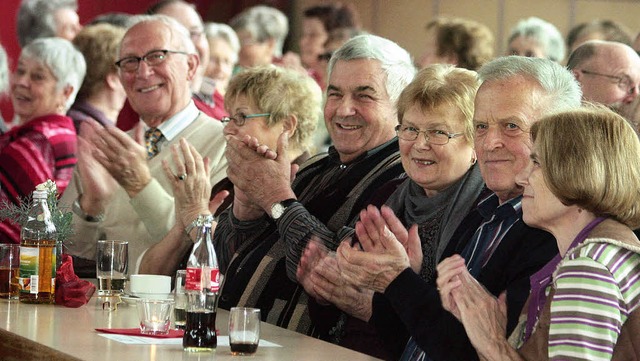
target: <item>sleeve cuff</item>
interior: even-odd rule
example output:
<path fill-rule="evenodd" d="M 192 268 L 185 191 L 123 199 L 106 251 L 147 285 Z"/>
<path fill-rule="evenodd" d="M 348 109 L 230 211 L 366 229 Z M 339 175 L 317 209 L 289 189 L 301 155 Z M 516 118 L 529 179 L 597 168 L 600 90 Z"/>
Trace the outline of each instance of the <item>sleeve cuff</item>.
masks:
<path fill-rule="evenodd" d="M 175 216 L 174 201 L 172 196 L 168 194 L 155 178 L 151 178 L 153 179 L 134 197 L 130 199 L 130 203 L 137 214 L 143 222 L 152 238 L 157 241 L 161 240 L 168 232 L 175 222 Z"/>

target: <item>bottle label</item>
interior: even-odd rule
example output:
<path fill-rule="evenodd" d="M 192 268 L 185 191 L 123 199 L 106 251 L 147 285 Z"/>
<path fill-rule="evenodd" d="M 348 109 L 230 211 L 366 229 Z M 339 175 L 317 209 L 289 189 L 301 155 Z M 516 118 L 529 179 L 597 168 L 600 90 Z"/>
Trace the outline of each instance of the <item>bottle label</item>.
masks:
<path fill-rule="evenodd" d="M 30 285 L 31 285 L 30 289 L 30 293 L 33 294 L 37 294 L 38 292 L 39 280 L 39 276 L 37 275 L 32 275 L 30 278 Z"/>
<path fill-rule="evenodd" d="M 38 293 L 38 262 L 39 252 L 38 248 L 30 247 L 20 247 L 19 281 L 20 289 L 25 293 Z"/>
<path fill-rule="evenodd" d="M 32 247 L 28 246 L 20 246 L 20 261 L 18 282 L 21 294 L 37 294 L 41 292 L 53 293 L 55 289 L 56 255 L 53 247 L 49 246 Z"/>
<path fill-rule="evenodd" d="M 190 290 L 197 291 L 202 290 L 202 282 L 201 284 L 202 276 L 202 268 L 187 268 L 186 271 L 185 290 Z"/>
<path fill-rule="evenodd" d="M 220 281 L 219 277 L 220 277 L 219 269 L 215 268 L 217 269 L 211 269 L 210 278 L 210 287 L 209 287 L 212 292 L 218 292 L 219 290 L 220 284 L 219 280 Z"/>
<path fill-rule="evenodd" d="M 208 285 L 210 290 L 213 292 L 218 292 L 220 285 L 220 276 L 219 269 L 204 268 L 204 275 L 203 272 L 203 268 L 197 268 L 187 268 L 186 273 L 185 290 L 201 291 L 204 285 Z"/>

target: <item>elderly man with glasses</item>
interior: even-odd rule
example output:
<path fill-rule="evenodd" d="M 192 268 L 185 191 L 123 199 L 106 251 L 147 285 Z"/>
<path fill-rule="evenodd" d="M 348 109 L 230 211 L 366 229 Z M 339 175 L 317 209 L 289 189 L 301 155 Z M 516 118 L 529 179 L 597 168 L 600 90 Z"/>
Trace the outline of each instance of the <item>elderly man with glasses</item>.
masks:
<path fill-rule="evenodd" d="M 72 182 L 61 200 L 73 208 L 76 233 L 67 248 L 71 254 L 88 259 L 94 259 L 97 239 L 129 239 L 130 260 L 135 261 L 144 250 L 163 238 L 175 222 L 172 188 L 162 169 L 162 161 L 171 159 L 171 146 L 183 138 L 189 141 L 200 154 L 209 158 L 211 167 L 210 180 L 215 183 L 226 176 L 225 142 L 221 123 L 201 113 L 196 107 L 191 97 L 190 83 L 197 71 L 199 59 L 188 30 L 175 20 L 163 15 L 136 17 L 137 22 L 126 33 L 121 43 L 117 63 L 119 76 L 131 105 L 143 122 L 128 135 L 114 127 L 104 128 L 89 125 L 80 131 L 78 168 Z M 187 183 L 189 175 L 183 170 L 178 170 L 176 178 Z"/>
<path fill-rule="evenodd" d="M 580 84 L 583 94 L 583 100 L 596 103 L 602 104 L 619 111 L 623 107 L 633 102 L 638 97 L 640 80 L 640 56 L 629 46 L 621 43 L 606 41 L 593 40 L 582 44 L 571 53 L 567 65 Z"/>

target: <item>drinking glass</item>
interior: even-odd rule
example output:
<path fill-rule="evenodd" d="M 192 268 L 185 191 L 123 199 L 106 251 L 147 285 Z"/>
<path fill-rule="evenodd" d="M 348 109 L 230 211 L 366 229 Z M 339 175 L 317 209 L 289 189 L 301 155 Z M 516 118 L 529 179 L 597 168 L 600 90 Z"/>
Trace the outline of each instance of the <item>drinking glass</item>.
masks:
<path fill-rule="evenodd" d="M 137 303 L 140 325 L 141 334 L 161 335 L 165 335 L 169 333 L 170 325 L 170 320 L 173 303 L 173 301 L 171 300 L 138 299 Z"/>
<path fill-rule="evenodd" d="M 174 314 L 174 327 L 177 329 L 186 329 L 186 320 L 187 298 L 184 286 L 185 286 L 186 276 L 186 270 L 177 270 L 175 279 L 174 298 L 175 303 Z"/>
<path fill-rule="evenodd" d="M 116 240 L 100 240 L 97 245 L 96 270 L 99 287 L 99 295 L 111 295 L 123 293 L 128 274 L 128 241 Z"/>
<path fill-rule="evenodd" d="M 260 337 L 260 309 L 256 308 L 234 307 L 230 309 L 229 320 L 229 340 L 231 352 L 233 356 L 242 355 L 253 355 L 257 350 Z"/>
<path fill-rule="evenodd" d="M 20 245 L 16 244 L 0 244 L 0 298 L 9 299 L 17 299 L 19 296 L 19 286 L 18 282 Z"/>

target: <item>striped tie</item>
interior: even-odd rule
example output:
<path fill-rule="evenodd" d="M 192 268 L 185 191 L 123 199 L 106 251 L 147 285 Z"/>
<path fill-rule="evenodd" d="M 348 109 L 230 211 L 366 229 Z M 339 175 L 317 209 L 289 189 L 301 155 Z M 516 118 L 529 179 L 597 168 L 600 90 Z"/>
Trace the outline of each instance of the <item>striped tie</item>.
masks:
<path fill-rule="evenodd" d="M 153 158 L 159 151 L 157 143 L 163 137 L 162 133 L 159 129 L 155 128 L 149 128 L 145 133 L 145 143 L 147 151 L 148 159 Z"/>

